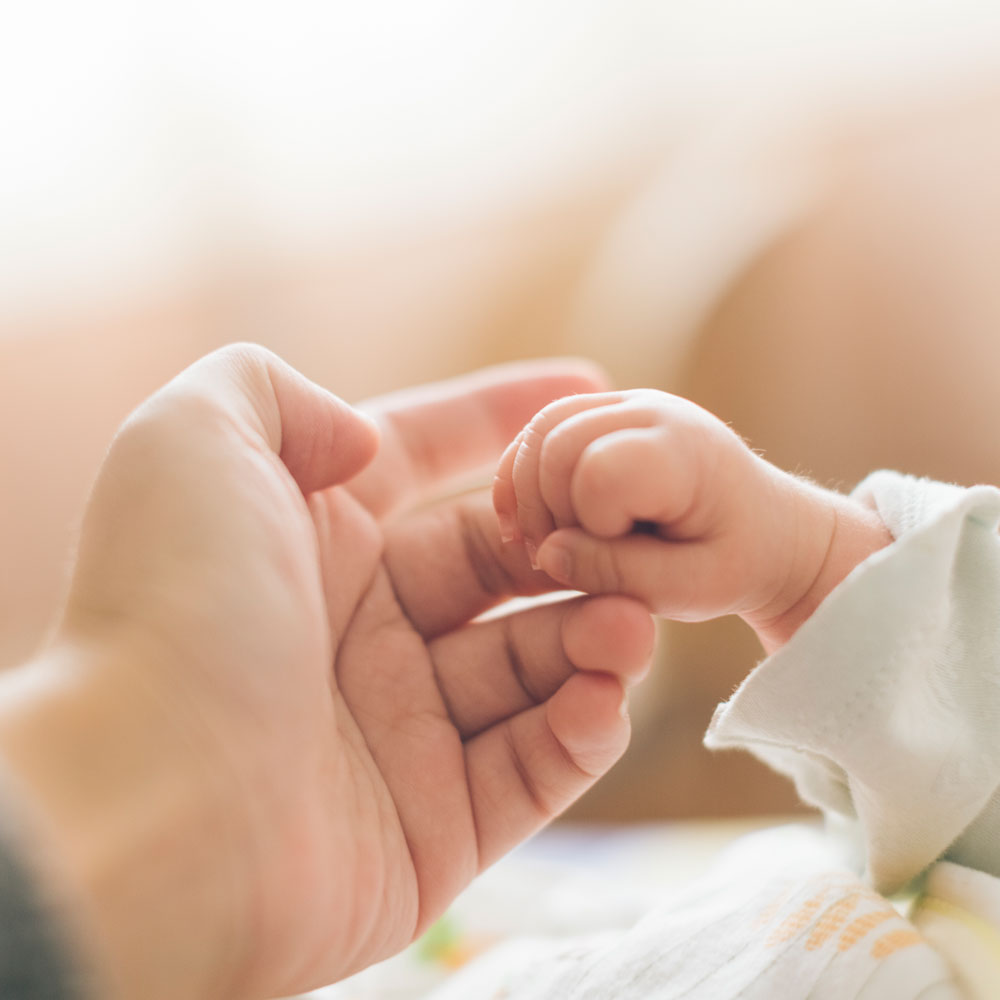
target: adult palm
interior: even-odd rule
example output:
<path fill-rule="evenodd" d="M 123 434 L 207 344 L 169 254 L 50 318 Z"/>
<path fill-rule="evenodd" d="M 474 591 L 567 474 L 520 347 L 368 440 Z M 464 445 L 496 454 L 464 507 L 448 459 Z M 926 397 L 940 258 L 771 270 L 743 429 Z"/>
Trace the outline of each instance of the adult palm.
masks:
<path fill-rule="evenodd" d="M 96 672 L 148 722 L 133 739 L 141 773 L 183 774 L 167 855 L 156 884 L 165 917 L 145 930 L 128 920 L 118 891 L 110 908 L 99 898 L 92 915 L 126 995 L 179 996 L 178 968 L 185 976 L 183 995 L 262 997 L 307 988 L 359 969 L 407 944 L 476 873 L 565 807 L 617 759 L 628 739 L 621 682 L 643 672 L 653 639 L 649 617 L 624 597 L 580 598 L 481 622 L 479 614 L 508 597 L 552 590 L 552 582 L 530 568 L 521 547 L 501 544 L 488 496 L 481 490 L 427 502 L 456 476 L 490 463 L 529 416 L 554 396 L 595 388 L 596 376 L 585 366 L 557 363 L 507 367 L 369 403 L 380 436 L 354 411 L 258 348 L 221 351 L 185 372 L 138 411 L 117 438 L 102 471 L 86 519 L 77 571 L 61 634 L 64 647 L 116 648 Z M 177 927 L 178 894 L 188 901 L 189 927 Z"/>

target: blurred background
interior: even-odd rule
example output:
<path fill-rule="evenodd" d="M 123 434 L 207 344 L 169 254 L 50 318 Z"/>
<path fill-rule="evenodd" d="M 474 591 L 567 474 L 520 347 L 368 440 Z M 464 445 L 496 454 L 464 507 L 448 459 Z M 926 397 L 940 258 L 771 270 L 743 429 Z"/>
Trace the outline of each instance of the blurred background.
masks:
<path fill-rule="evenodd" d="M 514 357 L 580 352 L 600 360 L 623 386 L 649 385 L 687 394 L 720 414 L 776 463 L 844 488 L 884 465 L 961 482 L 1000 479 L 996 434 L 1000 403 L 1000 4 L 957 0 L 512 0 L 498 5 L 455 0 L 116 3 L 32 2 L 5 9 L 0 45 L 0 666 L 30 656 L 60 598 L 80 507 L 115 426 L 147 394 L 203 352 L 235 339 L 257 340 L 350 400 Z M 742 756 L 708 756 L 699 743 L 711 712 L 761 654 L 738 621 L 665 628 L 661 668 L 635 697 L 636 736 L 628 756 L 573 815 L 611 819 L 787 812 L 795 802 L 785 784 Z"/>

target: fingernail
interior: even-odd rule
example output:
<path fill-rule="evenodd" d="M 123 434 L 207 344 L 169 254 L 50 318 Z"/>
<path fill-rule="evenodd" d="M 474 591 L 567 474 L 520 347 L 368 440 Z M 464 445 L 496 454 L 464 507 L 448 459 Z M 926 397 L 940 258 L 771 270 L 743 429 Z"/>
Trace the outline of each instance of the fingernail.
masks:
<path fill-rule="evenodd" d="M 532 540 L 525 538 L 524 543 L 532 569 L 536 570 L 541 569 L 537 558 L 537 547 Z"/>
<path fill-rule="evenodd" d="M 501 540 L 505 543 L 511 543 L 518 540 L 518 528 L 516 519 L 513 515 L 506 513 L 498 513 L 497 516 Z"/>
<path fill-rule="evenodd" d="M 569 552 L 565 549 L 558 545 L 550 545 L 545 548 L 543 569 L 553 579 L 564 584 L 569 584 L 572 578 L 572 564 Z"/>

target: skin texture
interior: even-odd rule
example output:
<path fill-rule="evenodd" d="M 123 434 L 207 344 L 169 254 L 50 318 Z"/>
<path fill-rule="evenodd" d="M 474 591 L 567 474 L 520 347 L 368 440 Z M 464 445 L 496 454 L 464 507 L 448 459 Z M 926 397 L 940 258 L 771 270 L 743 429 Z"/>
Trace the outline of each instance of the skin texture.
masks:
<path fill-rule="evenodd" d="M 653 646 L 652 621 L 637 601 L 622 597 L 577 598 L 482 622 L 476 616 L 510 596 L 542 593 L 557 586 L 520 551 L 501 543 L 487 490 L 434 499 L 453 480 L 491 463 L 529 415 L 556 396 L 600 388 L 600 375 L 582 363 L 554 362 L 509 366 L 369 403 L 365 417 L 259 348 L 240 346 L 212 354 L 167 385 L 132 416 L 113 442 L 89 503 L 68 601 L 51 643 L 37 659 L 0 679 L 0 755 L 31 836 L 40 877 L 62 887 L 67 921 L 105 996 L 248 998 L 284 995 L 337 979 L 397 951 L 412 940 L 478 872 L 566 807 L 618 758 L 629 739 L 623 688 L 644 675 Z"/>
<path fill-rule="evenodd" d="M 627 594 L 644 602 L 656 614 L 683 621 L 699 621 L 737 613 L 753 627 L 767 652 L 779 648 L 855 565 L 892 540 L 877 516 L 863 505 L 781 471 L 752 452 L 728 426 L 689 400 L 651 389 L 573 396 L 554 402 L 536 414 L 504 453 L 494 483 L 493 498 L 502 536 L 509 542 L 521 542 L 534 565 L 568 587 L 596 594 Z"/>

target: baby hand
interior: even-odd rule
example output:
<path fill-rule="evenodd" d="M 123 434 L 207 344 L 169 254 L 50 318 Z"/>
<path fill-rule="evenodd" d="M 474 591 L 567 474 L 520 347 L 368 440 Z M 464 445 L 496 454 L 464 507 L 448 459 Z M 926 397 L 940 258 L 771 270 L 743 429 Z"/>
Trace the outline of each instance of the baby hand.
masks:
<path fill-rule="evenodd" d="M 565 397 L 539 412 L 503 454 L 494 485 L 494 504 L 505 539 L 523 541 L 537 566 L 564 586 L 589 592 L 629 594 L 645 602 L 655 613 L 692 622 L 735 612 L 751 623 L 768 649 L 779 646 L 853 565 L 890 540 L 876 515 L 852 501 L 783 472 L 754 454 L 726 424 L 691 402 L 653 389 Z"/>

